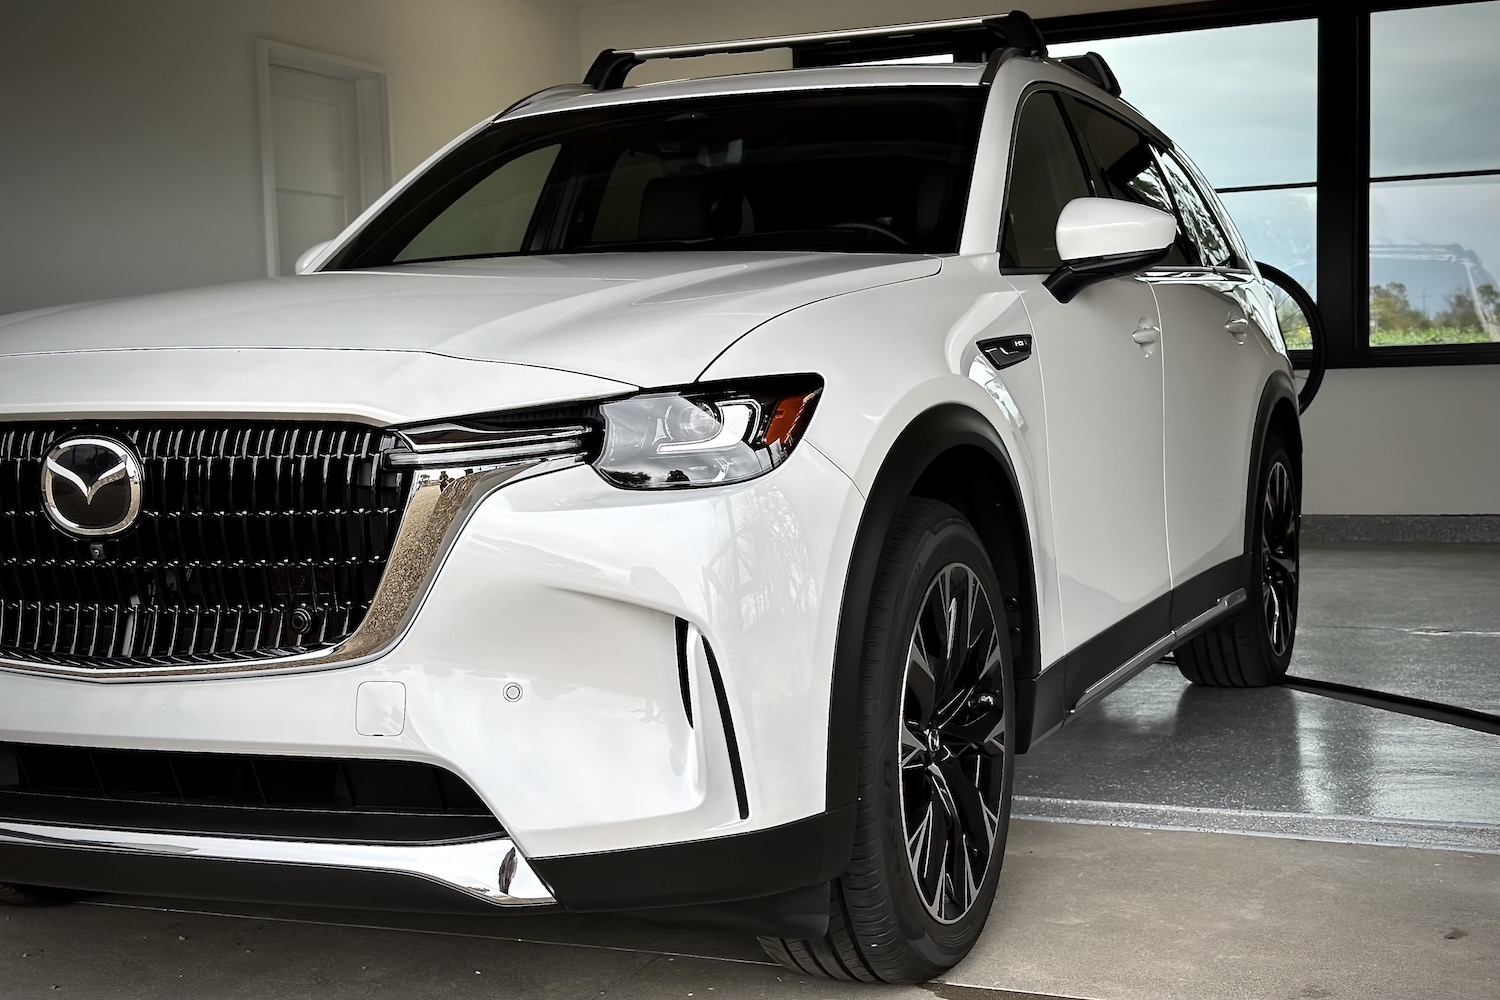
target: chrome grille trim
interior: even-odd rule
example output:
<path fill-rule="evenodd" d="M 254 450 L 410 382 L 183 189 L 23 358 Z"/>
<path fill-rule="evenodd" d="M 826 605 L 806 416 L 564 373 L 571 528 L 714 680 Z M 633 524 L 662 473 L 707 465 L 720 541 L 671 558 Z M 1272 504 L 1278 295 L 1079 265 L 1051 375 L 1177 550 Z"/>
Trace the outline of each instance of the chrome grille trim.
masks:
<path fill-rule="evenodd" d="M 348 666 L 371 660 L 387 652 L 408 629 L 451 544 L 475 508 L 488 495 L 508 482 L 584 463 L 580 455 L 523 459 L 503 464 L 476 465 L 414 471 L 400 524 L 368 612 L 351 635 L 331 648 L 307 653 L 206 663 L 107 668 L 0 658 L 0 670 L 109 682 L 293 672 Z"/>

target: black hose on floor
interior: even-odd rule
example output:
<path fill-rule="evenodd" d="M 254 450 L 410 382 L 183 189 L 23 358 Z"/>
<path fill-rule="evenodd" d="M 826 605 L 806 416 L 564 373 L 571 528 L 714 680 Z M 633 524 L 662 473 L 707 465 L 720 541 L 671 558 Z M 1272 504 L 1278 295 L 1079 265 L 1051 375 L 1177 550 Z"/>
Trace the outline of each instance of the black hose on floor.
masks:
<path fill-rule="evenodd" d="M 1288 676 L 1281 681 L 1282 686 L 1309 694 L 1315 694 L 1463 728 L 1500 737 L 1500 716 L 1456 706 L 1331 682 Z"/>

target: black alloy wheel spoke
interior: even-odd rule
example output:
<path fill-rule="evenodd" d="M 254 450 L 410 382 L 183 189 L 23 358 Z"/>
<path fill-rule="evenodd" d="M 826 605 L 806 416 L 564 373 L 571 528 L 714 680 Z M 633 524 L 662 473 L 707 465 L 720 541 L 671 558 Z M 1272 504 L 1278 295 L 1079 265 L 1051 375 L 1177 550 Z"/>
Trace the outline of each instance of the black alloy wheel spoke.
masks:
<path fill-rule="evenodd" d="M 946 566 L 931 584 L 918 611 L 908 650 L 899 743 L 903 828 L 912 877 L 920 898 L 933 916 L 947 924 L 962 918 L 976 901 L 998 839 L 1005 763 L 1004 659 L 991 601 L 976 574 L 960 563 Z"/>
<path fill-rule="evenodd" d="M 1272 466 L 1268 476 L 1262 514 L 1261 545 L 1263 565 L 1262 596 L 1263 616 L 1272 650 L 1278 656 L 1286 655 L 1295 631 L 1299 573 L 1298 520 L 1291 474 L 1284 464 L 1278 462 Z"/>

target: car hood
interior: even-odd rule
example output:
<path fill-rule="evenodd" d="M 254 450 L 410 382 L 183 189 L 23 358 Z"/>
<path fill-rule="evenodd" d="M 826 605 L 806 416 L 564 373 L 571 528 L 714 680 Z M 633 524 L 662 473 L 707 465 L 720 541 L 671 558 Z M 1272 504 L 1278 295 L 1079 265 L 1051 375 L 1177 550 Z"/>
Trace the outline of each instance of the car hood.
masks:
<path fill-rule="evenodd" d="M 418 352 L 473 361 L 502 362 L 579 373 L 642 387 L 692 382 L 727 346 L 766 320 L 801 305 L 869 287 L 936 274 L 941 262 L 923 256 L 715 252 L 563 255 L 407 265 L 355 272 L 330 272 L 144 296 L 0 318 L 0 357 L 85 352 L 191 349 L 284 349 Z"/>

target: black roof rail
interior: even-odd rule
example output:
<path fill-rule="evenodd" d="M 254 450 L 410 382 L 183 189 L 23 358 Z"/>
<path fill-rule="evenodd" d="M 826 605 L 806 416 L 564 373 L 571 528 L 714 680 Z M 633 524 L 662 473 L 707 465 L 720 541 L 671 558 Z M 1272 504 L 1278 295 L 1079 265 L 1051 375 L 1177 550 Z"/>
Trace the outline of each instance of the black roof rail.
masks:
<path fill-rule="evenodd" d="M 1121 97 L 1121 87 L 1117 78 L 1103 57 L 1095 52 L 1088 52 L 1080 55 L 1061 57 L 1058 61 L 1063 65 L 1084 77 L 1114 97 Z"/>
<path fill-rule="evenodd" d="M 1011 14 L 813 33 L 625 50 L 607 49 L 600 53 L 585 76 L 584 83 L 598 91 L 619 89 L 633 68 L 653 60 L 791 49 L 795 67 L 842 65 L 852 63 L 947 54 L 962 62 L 991 62 L 1002 54 L 1046 56 L 1046 46 L 1034 22 L 1026 13 L 1014 10 Z"/>

